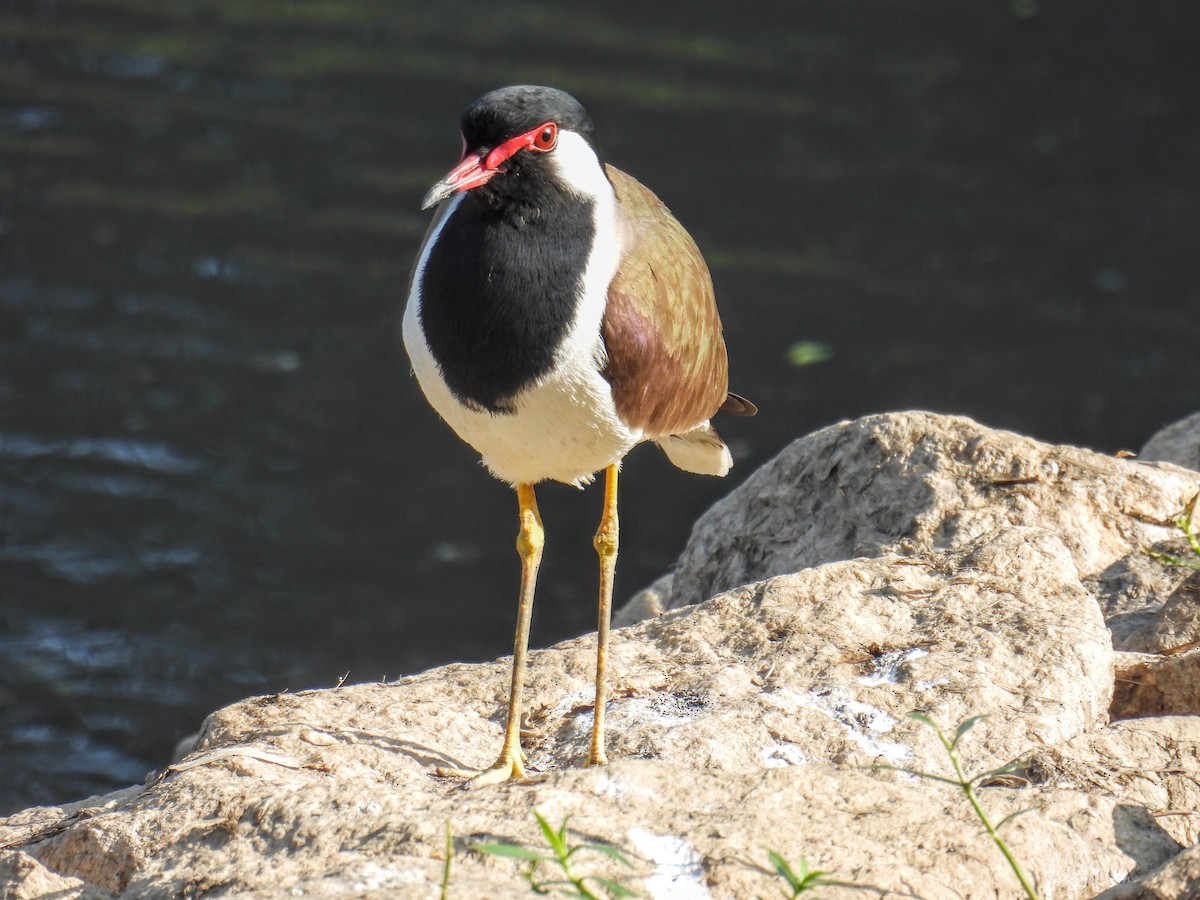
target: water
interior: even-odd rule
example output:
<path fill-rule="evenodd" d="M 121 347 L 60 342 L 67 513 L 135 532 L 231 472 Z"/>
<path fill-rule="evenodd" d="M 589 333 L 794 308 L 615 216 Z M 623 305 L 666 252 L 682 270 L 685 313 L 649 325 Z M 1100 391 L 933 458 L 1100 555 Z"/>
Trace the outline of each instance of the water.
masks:
<path fill-rule="evenodd" d="M 390 678 L 448 660 L 492 658 L 509 650 L 517 580 L 515 501 L 423 405 L 397 337 L 410 261 L 428 219 L 417 210 L 422 192 L 458 159 L 457 111 L 485 89 L 519 81 L 550 83 L 576 93 L 591 109 L 610 159 L 653 186 L 692 231 L 710 259 L 726 324 L 735 388 L 760 404 L 758 418 L 721 423 L 738 465 L 724 482 L 675 473 L 653 448 L 636 451 L 626 466 L 618 595 L 626 596 L 670 566 L 696 516 L 794 437 L 844 417 L 914 407 L 969 414 L 989 424 L 1108 451 L 1136 447 L 1158 427 L 1197 409 L 1199 125 L 1194 113 L 1196 7 L 1190 2 L 991 3 L 611 4 L 579 13 L 551 3 L 63 0 L 8 3 L 0 15 L 0 663 L 0 811 L 70 799 L 139 781 L 212 709 L 250 694 Z M 590 542 L 600 496 L 549 485 L 539 491 L 549 537 L 532 638 L 539 645 L 591 628 L 595 576 Z"/>

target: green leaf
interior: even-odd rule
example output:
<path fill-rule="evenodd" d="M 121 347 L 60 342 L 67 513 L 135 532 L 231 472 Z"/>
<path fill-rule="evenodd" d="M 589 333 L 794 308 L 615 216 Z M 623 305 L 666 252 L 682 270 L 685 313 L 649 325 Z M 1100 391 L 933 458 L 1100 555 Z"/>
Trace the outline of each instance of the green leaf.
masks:
<path fill-rule="evenodd" d="M 1027 808 L 1012 812 L 1006 816 L 995 825 L 995 830 L 998 831 L 1002 828 L 1009 822 L 1022 815 L 1035 811 L 1035 808 Z"/>
<path fill-rule="evenodd" d="M 548 821 L 538 810 L 534 809 L 533 813 L 546 840 L 559 859 L 563 859 L 567 853 L 565 839 L 568 817 L 564 819 L 561 830 L 557 831 L 550 825 Z"/>
<path fill-rule="evenodd" d="M 925 714 L 917 711 L 914 711 L 909 714 L 908 718 L 919 722 L 937 731 L 938 727 L 933 721 L 932 719 Z"/>
<path fill-rule="evenodd" d="M 1200 492 L 1197 492 L 1186 505 L 1182 515 L 1173 518 L 1172 522 L 1183 534 L 1193 554 L 1193 558 L 1182 558 L 1169 553 L 1161 553 L 1145 547 L 1144 552 L 1162 564 L 1200 570 L 1200 536 L 1192 529 L 1200 504 Z"/>
<path fill-rule="evenodd" d="M 1177 567 L 1182 567 L 1196 569 L 1200 569 L 1200 559 L 1185 559 L 1171 554 L 1159 552 L 1147 549 L 1145 552 L 1152 558 L 1165 565 Z"/>
<path fill-rule="evenodd" d="M 546 894 L 551 893 L 572 896 L 589 896 L 589 893 L 581 893 L 580 889 L 573 880 L 561 879 L 554 879 L 552 880 L 542 881 L 531 885 L 537 893 Z"/>
<path fill-rule="evenodd" d="M 632 898 L 640 896 L 636 892 L 614 880 L 596 876 L 587 876 L 588 880 L 593 881 L 601 886 L 610 893 L 613 897 L 620 898 Z"/>
<path fill-rule="evenodd" d="M 1025 770 L 1025 764 L 1020 758 L 1008 762 L 994 769 L 978 774 L 971 779 L 972 783 L 981 785 L 985 782 L 1007 776 L 1013 776 L 1028 781 L 1026 777 L 1022 774 Z"/>
<path fill-rule="evenodd" d="M 633 868 L 633 864 L 628 859 L 620 850 L 609 846 L 597 844 L 584 844 L 576 847 L 572 849 L 572 853 L 576 851 L 586 850 L 601 853 L 629 868 Z"/>
<path fill-rule="evenodd" d="M 788 883 L 794 887 L 799 884 L 799 879 L 792 869 L 788 861 L 775 851 L 768 848 L 768 857 L 773 867 L 779 875 L 785 879 Z"/>
<path fill-rule="evenodd" d="M 871 769 L 878 770 L 893 771 L 911 775 L 915 777 L 941 782 L 958 787 L 963 786 L 960 781 L 915 769 L 900 767 L 884 764 L 877 764 L 870 767 Z"/>
<path fill-rule="evenodd" d="M 443 871 L 439 900 L 448 900 L 454 848 L 451 821 L 447 819 L 445 825 L 445 839 Z"/>
<path fill-rule="evenodd" d="M 975 726 L 980 721 L 987 717 L 985 715 L 976 715 L 970 717 L 959 724 L 951 744 L 952 747 L 956 747 L 961 738 Z"/>
<path fill-rule="evenodd" d="M 515 845 L 499 843 L 479 843 L 472 845 L 472 849 L 495 856 L 535 861 L 547 861 L 551 858 L 531 849 Z"/>

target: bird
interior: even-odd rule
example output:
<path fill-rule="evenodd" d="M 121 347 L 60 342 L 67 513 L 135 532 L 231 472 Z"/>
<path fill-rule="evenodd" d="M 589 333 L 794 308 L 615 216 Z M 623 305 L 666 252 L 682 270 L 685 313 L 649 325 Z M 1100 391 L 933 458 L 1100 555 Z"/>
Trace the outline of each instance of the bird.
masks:
<path fill-rule="evenodd" d="M 603 513 L 593 541 L 599 563 L 594 717 L 587 765 L 605 764 L 606 669 L 614 574 L 619 545 L 618 478 L 622 460 L 637 444 L 655 442 L 678 469 L 723 477 L 733 464 L 730 452 L 709 421 L 719 412 L 747 417 L 758 411 L 752 402 L 728 391 L 727 356 L 710 273 L 695 242 L 657 196 L 631 176 L 603 161 L 592 120 L 578 100 L 562 90 L 538 85 L 514 85 L 490 91 L 469 104 L 461 115 L 462 156 L 458 164 L 426 193 L 421 210 L 437 207 L 412 268 L 401 333 L 416 380 L 430 405 L 461 439 L 475 449 L 492 475 L 515 488 L 518 504 L 518 551 L 521 574 L 506 726 L 500 755 L 487 770 L 439 769 L 484 785 L 529 778 L 520 732 L 530 620 L 545 536 L 534 485 L 551 480 L 582 488 L 604 472 Z"/>

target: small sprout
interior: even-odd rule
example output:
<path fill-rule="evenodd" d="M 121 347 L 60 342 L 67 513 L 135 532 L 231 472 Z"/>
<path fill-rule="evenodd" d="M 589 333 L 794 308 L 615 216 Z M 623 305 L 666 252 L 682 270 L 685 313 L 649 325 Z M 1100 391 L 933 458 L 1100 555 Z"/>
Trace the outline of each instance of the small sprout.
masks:
<path fill-rule="evenodd" d="M 984 784 L 1012 778 L 1018 767 L 1015 762 L 969 777 L 964 772 L 958 750 L 958 746 L 963 737 L 980 721 L 987 717 L 980 715 L 970 717 L 958 725 L 952 738 L 947 736 L 931 718 L 919 712 L 912 712 L 909 717 L 933 730 L 945 749 L 952 765 L 955 778 L 950 778 L 909 768 L 882 765 L 876 768 L 903 772 L 914 776 L 952 785 L 960 788 L 964 793 L 977 817 L 1010 866 L 1029 900 L 1038 900 L 1038 895 L 1017 860 L 999 832 L 1000 828 L 1018 816 L 1031 810 L 1020 810 L 1007 816 L 997 824 L 993 824 L 983 808 L 975 788 Z"/>
<path fill-rule="evenodd" d="M 787 888 L 783 890 L 784 896 L 793 899 L 822 885 L 837 885 L 842 883 L 824 878 L 830 873 L 820 870 L 810 870 L 807 857 L 800 855 L 797 872 L 787 860 L 777 852 L 765 847 L 772 866 L 778 874 L 787 884 Z"/>
<path fill-rule="evenodd" d="M 568 840 L 568 818 L 564 819 L 560 827 L 556 829 L 535 809 L 534 815 L 549 847 L 550 853 L 517 845 L 504 843 L 477 843 L 472 849 L 495 856 L 517 859 L 530 862 L 524 877 L 534 891 L 543 894 L 551 892 L 593 900 L 602 900 L 588 885 L 596 885 L 613 898 L 632 898 L 640 895 L 614 880 L 594 875 L 579 875 L 572 868 L 572 857 L 583 851 L 597 852 L 629 868 L 633 866 L 622 852 L 611 846 L 590 843 L 570 844 Z M 563 878 L 542 881 L 538 876 L 538 867 L 544 863 L 555 864 L 561 871 Z"/>
<path fill-rule="evenodd" d="M 449 887 L 451 875 L 453 852 L 453 839 L 450 819 L 447 820 L 445 826 L 445 843 L 443 873 L 440 894 L 440 900 L 448 900 L 449 896 Z"/>
<path fill-rule="evenodd" d="M 1193 554 L 1193 558 L 1185 558 L 1148 549 L 1144 550 L 1149 556 L 1166 565 L 1195 569 L 1200 571 L 1200 539 L 1194 527 L 1194 523 L 1200 498 L 1200 491 L 1187 504 L 1182 514 L 1172 519 L 1173 524 L 1183 533 Z"/>

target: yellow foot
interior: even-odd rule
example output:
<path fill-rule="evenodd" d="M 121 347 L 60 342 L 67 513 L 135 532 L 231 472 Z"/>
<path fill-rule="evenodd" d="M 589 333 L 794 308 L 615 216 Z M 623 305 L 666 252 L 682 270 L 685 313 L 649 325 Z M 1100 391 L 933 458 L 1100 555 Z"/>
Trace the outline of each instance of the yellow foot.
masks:
<path fill-rule="evenodd" d="M 511 754 L 505 751 L 492 766 L 484 770 L 475 770 L 439 767 L 435 770 L 437 775 L 444 777 L 454 777 L 468 779 L 472 786 L 482 786 L 501 783 L 511 780 L 526 780 L 528 776 L 523 753 Z"/>
<path fill-rule="evenodd" d="M 603 750 L 598 751 L 593 750 L 589 754 L 588 758 L 585 764 L 586 767 L 605 765 L 608 763 L 607 756 Z"/>

